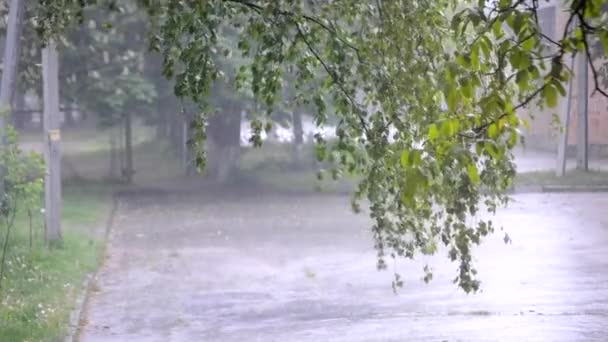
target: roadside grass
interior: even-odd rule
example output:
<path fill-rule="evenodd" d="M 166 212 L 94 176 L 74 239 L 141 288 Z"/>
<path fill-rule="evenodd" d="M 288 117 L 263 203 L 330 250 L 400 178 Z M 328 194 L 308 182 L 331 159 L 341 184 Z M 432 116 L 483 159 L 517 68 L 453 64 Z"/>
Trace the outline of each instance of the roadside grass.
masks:
<path fill-rule="evenodd" d="M 324 193 L 347 194 L 351 193 L 355 189 L 357 182 L 357 178 L 349 176 L 336 180 L 334 180 L 327 176 L 320 180 L 318 179 L 316 170 L 253 170 L 240 176 L 245 180 L 251 182 L 263 187 L 281 192 L 300 193 Z"/>
<path fill-rule="evenodd" d="M 19 212 L 11 235 L 6 264 L 6 271 L 0 294 L 0 341 L 58 341 L 63 338 L 67 328 L 70 314 L 74 307 L 76 298 L 83 290 L 83 281 L 88 274 L 97 268 L 101 260 L 103 245 L 103 232 L 105 228 L 105 218 L 108 216 L 111 204 L 109 187 L 79 184 L 65 186 L 62 215 L 63 237 L 63 246 L 56 248 L 45 248 L 43 241 L 43 218 L 40 212 L 33 214 L 34 239 L 31 248 L 29 240 L 29 219 L 25 212 Z"/>
<path fill-rule="evenodd" d="M 324 193 L 349 193 L 355 189 L 357 177 L 349 175 L 334 181 L 328 173 L 321 179 L 317 178 L 319 171 L 324 167 L 314 159 L 313 145 L 306 145 L 302 146 L 300 161 L 295 161 L 293 146 L 289 144 L 270 144 L 265 144 L 260 148 L 245 148 L 241 157 L 239 168 L 240 178 L 245 181 L 251 182 L 266 188 L 284 192 L 307 193 L 317 192 Z"/>
<path fill-rule="evenodd" d="M 587 187 L 591 188 L 596 187 L 603 187 L 608 186 L 608 172 L 606 171 L 591 170 L 587 172 L 579 170 L 568 170 L 563 177 L 557 177 L 553 171 L 538 171 L 521 173 L 517 174 L 514 183 L 516 187 L 537 186 L 553 186 L 576 187 Z"/>
<path fill-rule="evenodd" d="M 120 150 L 116 150 L 114 170 L 110 170 L 111 158 L 110 139 L 112 135 L 111 130 L 99 128 L 93 124 L 89 124 L 81 128 L 74 127 L 63 129 L 61 145 L 62 155 L 62 179 L 66 181 L 83 183 L 96 182 L 116 183 L 120 177 L 120 159 L 125 156 Z M 171 153 L 167 142 L 156 140 L 154 127 L 144 125 L 140 122 L 135 122 L 133 129 L 133 150 L 135 173 L 135 184 L 144 185 L 163 179 L 176 176 L 182 170 L 174 153 Z M 20 134 L 20 144 L 23 150 L 42 152 L 43 145 L 41 132 L 31 130 Z M 120 136 L 115 138 L 121 140 Z M 119 129 L 115 129 L 117 134 Z"/>
<path fill-rule="evenodd" d="M 356 186 L 358 177 L 348 175 L 336 181 L 332 180 L 328 175 L 322 180 L 317 179 L 317 171 L 323 167 L 315 161 L 311 145 L 304 146 L 302 159 L 298 165 L 294 165 L 293 150 L 292 146 L 288 144 L 266 144 L 259 148 L 250 148 L 244 149 L 240 164 L 240 178 L 271 189 L 282 191 L 299 192 L 352 193 Z M 537 171 L 518 173 L 514 180 L 514 190 L 542 187 L 541 188 L 555 187 L 564 191 L 582 189 L 592 191 L 596 189 L 608 187 L 608 171 L 591 170 L 587 172 L 579 170 L 570 170 L 562 177 L 557 177 L 553 171 Z"/>
<path fill-rule="evenodd" d="M 68 129 L 63 132 L 62 141 L 63 160 L 62 164 L 63 192 L 62 215 L 63 243 L 61 247 L 48 249 L 44 244 L 43 214 L 39 211 L 32 213 L 33 240 L 30 248 L 30 220 L 27 212 L 18 212 L 10 237 L 5 272 L 0 291 L 0 342 L 24 341 L 59 341 L 64 338 L 68 328 L 70 315 L 75 308 L 77 297 L 82 294 L 84 281 L 88 275 L 99 267 L 102 261 L 106 223 L 112 204 L 111 197 L 114 190 L 123 189 L 125 185 L 108 178 L 110 160 L 109 133 L 92 127 L 80 129 Z M 167 143 L 156 141 L 151 129 L 139 127 L 134 130 L 135 185 L 149 185 L 180 174 L 180 165 L 171 153 Z M 29 132 L 21 136 L 22 149 L 39 151 L 41 138 L 38 133 Z M 4 241 L 6 227 L 0 221 L 0 247 Z"/>
<path fill-rule="evenodd" d="M 142 141 L 133 146 L 134 166 L 135 171 L 134 180 L 134 185 L 150 185 L 160 181 L 181 176 L 181 166 L 175 155 L 171 153 L 168 143 L 154 140 Z M 113 173 L 110 170 L 110 152 L 108 147 L 94 151 L 64 155 L 62 166 L 62 179 L 67 180 L 88 183 L 88 182 L 105 183 L 116 183 L 120 177 L 120 170 L 115 169 Z"/>

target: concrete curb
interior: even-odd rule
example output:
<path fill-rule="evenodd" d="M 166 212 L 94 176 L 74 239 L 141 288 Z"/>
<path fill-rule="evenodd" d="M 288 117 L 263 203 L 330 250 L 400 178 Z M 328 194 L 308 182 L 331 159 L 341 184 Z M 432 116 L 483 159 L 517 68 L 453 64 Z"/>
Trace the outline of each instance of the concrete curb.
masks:
<path fill-rule="evenodd" d="M 98 269 L 88 275 L 82 283 L 82 290 L 76 300 L 75 309 L 70 314 L 68 330 L 64 339 L 64 342 L 77 342 L 79 338 L 82 323 L 84 323 L 86 315 L 86 309 L 90 295 L 92 286 L 94 283 L 105 258 L 107 247 L 107 243 L 118 205 L 118 200 L 115 192 L 112 195 L 112 204 L 105 226 L 103 237 L 104 246 L 102 253 L 102 263 L 98 268 Z"/>
<path fill-rule="evenodd" d="M 539 193 L 595 193 L 608 192 L 608 185 L 597 186 L 583 185 L 532 185 L 526 186 L 517 187 L 509 191 L 509 194 L 516 194 Z"/>
<path fill-rule="evenodd" d="M 542 187 L 542 192 L 608 192 L 608 186 L 604 185 L 600 186 L 585 186 L 569 185 L 571 186 L 565 185 L 546 185 Z"/>

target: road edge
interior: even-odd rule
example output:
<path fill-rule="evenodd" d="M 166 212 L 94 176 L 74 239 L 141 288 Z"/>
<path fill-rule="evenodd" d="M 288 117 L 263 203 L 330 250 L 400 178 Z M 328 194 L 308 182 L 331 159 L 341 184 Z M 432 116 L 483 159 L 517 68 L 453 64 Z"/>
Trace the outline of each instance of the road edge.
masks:
<path fill-rule="evenodd" d="M 106 221 L 102 238 L 102 242 L 104 243 L 101 255 L 101 259 L 102 261 L 94 272 L 89 273 L 85 278 L 82 284 L 82 289 L 75 302 L 75 307 L 70 314 L 69 322 L 67 331 L 63 340 L 65 342 L 77 342 L 80 335 L 81 328 L 86 319 L 86 310 L 93 285 L 102 266 L 107 252 L 107 243 L 111 229 L 118 206 L 118 197 L 116 191 L 111 194 L 112 204 Z"/>
<path fill-rule="evenodd" d="M 517 186 L 507 192 L 513 195 L 519 194 L 538 193 L 601 193 L 608 192 L 608 186 L 591 186 L 569 185 L 530 185 L 526 186 Z"/>

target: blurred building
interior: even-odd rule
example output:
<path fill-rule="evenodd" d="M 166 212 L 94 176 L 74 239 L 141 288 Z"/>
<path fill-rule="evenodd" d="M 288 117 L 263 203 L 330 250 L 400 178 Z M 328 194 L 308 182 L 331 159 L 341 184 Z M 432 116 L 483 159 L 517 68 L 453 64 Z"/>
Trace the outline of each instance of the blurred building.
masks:
<path fill-rule="evenodd" d="M 562 118 L 567 108 L 567 98 L 563 97 L 556 108 L 548 109 L 540 109 L 532 104 L 526 113 L 522 113 L 524 117 L 534 117 L 530 120 L 530 129 L 526 131 L 526 146 L 529 147 L 550 150 L 556 150 L 559 134 L 559 127 L 555 121 L 555 113 Z M 591 70 L 589 70 L 588 84 L 589 94 L 588 112 L 589 126 L 589 141 L 591 153 L 597 153 L 608 154 L 608 99 L 599 93 L 593 94 L 595 86 Z M 554 39 L 558 39 L 562 36 L 569 14 L 561 7 L 562 1 L 552 0 L 547 2 L 543 1 L 539 2 L 541 7 L 538 14 L 541 28 L 544 33 Z M 576 144 L 576 137 L 578 117 L 578 83 L 580 78 L 576 74 L 572 85 L 571 110 L 568 139 L 569 150 L 573 150 Z M 570 65 L 571 56 L 566 56 L 566 64 Z M 600 61 L 595 61 L 596 69 L 601 68 Z M 578 69 L 575 63 L 575 74 Z"/>

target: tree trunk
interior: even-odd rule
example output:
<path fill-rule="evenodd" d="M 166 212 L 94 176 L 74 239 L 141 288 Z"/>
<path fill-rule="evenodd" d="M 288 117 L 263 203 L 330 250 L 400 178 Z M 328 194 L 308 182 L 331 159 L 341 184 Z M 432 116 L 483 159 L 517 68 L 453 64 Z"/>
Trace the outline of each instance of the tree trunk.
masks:
<path fill-rule="evenodd" d="M 110 128 L 109 137 L 110 153 L 108 178 L 112 180 L 116 178 L 117 174 L 117 170 L 119 167 L 119 163 L 118 159 L 119 159 L 118 153 L 119 137 L 117 139 L 117 130 L 113 127 Z"/>
<path fill-rule="evenodd" d="M 128 111 L 124 118 L 125 132 L 125 167 L 124 174 L 126 182 L 130 184 L 133 180 L 133 176 L 135 172 L 134 169 L 133 157 L 132 142 L 132 115 Z"/>
<path fill-rule="evenodd" d="M 180 117 L 181 134 L 180 153 L 180 157 L 183 169 L 187 171 L 189 159 L 188 152 L 188 130 L 189 132 L 188 125 L 188 120 L 187 116 Z"/>
<path fill-rule="evenodd" d="M 43 122 L 46 149 L 45 154 L 46 169 L 45 184 L 45 196 L 46 234 L 46 241 L 53 245 L 61 245 L 62 240 L 61 217 L 61 201 L 62 197 L 61 178 L 60 122 L 59 113 L 59 95 L 58 64 L 58 54 L 55 42 L 51 41 L 42 51 L 42 69 L 44 113 Z"/>
<path fill-rule="evenodd" d="M 226 183 L 234 174 L 237 169 L 240 155 L 240 136 L 241 116 L 240 105 L 231 104 L 226 107 L 226 112 L 217 114 L 211 117 L 209 121 L 208 132 L 209 147 L 208 170 L 209 174 L 219 183 Z"/>
<path fill-rule="evenodd" d="M 185 131 L 186 135 L 185 140 L 185 154 L 186 158 L 185 171 L 186 176 L 190 176 L 195 175 L 198 171 L 194 156 L 194 153 L 190 147 L 189 143 L 192 136 L 192 132 L 191 125 L 193 118 L 192 116 L 188 116 L 185 121 Z"/>
<path fill-rule="evenodd" d="M 5 42 L 3 64 L 3 70 L 0 85 L 0 109 L 12 106 L 17 87 L 18 70 L 20 45 L 20 38 L 23 24 L 24 8 L 25 1 L 17 0 L 11 0 L 10 3 Z M 3 117 L 0 117 L 0 135 L 4 136 L 4 126 L 5 122 Z"/>
<path fill-rule="evenodd" d="M 75 122 L 75 121 L 74 117 L 73 104 L 68 104 L 65 109 L 64 112 L 64 125 L 67 127 L 73 127 Z"/>
<path fill-rule="evenodd" d="M 29 116 L 30 112 L 26 111 L 25 104 L 25 96 L 23 92 L 18 92 L 15 97 L 14 113 L 13 120 L 15 128 L 19 129 L 23 129 L 26 127 L 26 123 Z"/>
<path fill-rule="evenodd" d="M 296 165 L 301 165 L 303 158 L 302 153 L 303 155 L 303 133 L 302 114 L 298 111 L 294 111 L 292 115 L 293 125 L 293 131 L 294 137 L 293 141 L 294 155 L 294 160 Z"/>

